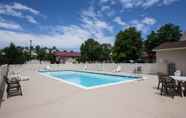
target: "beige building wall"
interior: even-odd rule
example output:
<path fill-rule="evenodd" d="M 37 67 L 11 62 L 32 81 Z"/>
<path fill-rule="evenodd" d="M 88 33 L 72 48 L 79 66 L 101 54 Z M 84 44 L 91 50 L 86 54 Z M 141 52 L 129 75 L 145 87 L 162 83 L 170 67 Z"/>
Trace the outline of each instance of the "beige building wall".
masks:
<path fill-rule="evenodd" d="M 60 58 L 60 63 L 62 63 L 63 65 L 63 63 L 67 64 L 71 64 L 75 62 L 76 62 L 76 58 L 70 57 L 63 57 L 65 58 Z"/>
<path fill-rule="evenodd" d="M 185 75 L 186 75 L 186 49 L 182 49 L 178 50 L 167 50 L 157 51 L 157 63 L 163 64 L 174 63 L 176 64 L 176 68 L 177 70 L 181 70 L 182 74 Z"/>
<path fill-rule="evenodd" d="M 76 58 L 68 57 L 70 58 L 66 58 L 65 61 L 66 64 L 71 64 L 75 62 L 76 62 Z"/>

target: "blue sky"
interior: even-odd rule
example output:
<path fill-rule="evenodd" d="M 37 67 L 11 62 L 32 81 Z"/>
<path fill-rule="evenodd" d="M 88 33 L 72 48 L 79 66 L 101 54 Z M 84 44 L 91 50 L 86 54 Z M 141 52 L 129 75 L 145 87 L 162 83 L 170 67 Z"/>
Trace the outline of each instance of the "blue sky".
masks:
<path fill-rule="evenodd" d="M 48 46 L 49 47 L 55 46 L 61 49 L 70 49 L 79 50 L 79 46 L 83 42 L 89 38 L 93 38 L 102 43 L 109 43 L 113 44 L 115 39 L 115 35 L 120 31 L 132 26 L 136 27 L 142 34 L 144 38 L 150 32 L 159 28 L 162 24 L 169 23 L 173 23 L 179 25 L 184 32 L 186 29 L 186 16 L 184 12 L 186 11 L 186 0 L 88 0 L 23 0 L 0 0 L 0 48 L 7 46 L 11 42 L 13 42 L 17 45 L 24 46 L 29 46 L 29 40 L 32 40 L 34 45 Z"/>

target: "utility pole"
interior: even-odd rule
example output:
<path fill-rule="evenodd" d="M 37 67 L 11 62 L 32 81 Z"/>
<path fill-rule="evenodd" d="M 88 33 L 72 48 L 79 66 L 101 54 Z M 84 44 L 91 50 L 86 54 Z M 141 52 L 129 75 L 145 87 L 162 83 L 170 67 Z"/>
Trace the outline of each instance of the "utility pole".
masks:
<path fill-rule="evenodd" d="M 30 50 L 29 51 L 30 55 L 30 59 L 31 61 L 32 49 L 32 40 L 30 40 Z"/>

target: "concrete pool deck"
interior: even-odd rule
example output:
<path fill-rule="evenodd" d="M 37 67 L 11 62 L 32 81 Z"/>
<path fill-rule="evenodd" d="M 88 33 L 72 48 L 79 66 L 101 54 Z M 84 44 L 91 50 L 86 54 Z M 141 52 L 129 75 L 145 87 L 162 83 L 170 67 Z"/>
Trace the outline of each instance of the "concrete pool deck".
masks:
<path fill-rule="evenodd" d="M 111 86 L 88 90 L 86 90 L 55 80 L 46 77 L 41 75 L 35 71 L 22 68 L 20 71 L 31 79 L 28 81 L 22 81 L 21 83 L 23 90 L 23 96 L 18 96 L 7 99 L 5 94 L 4 100 L 2 103 L 0 110 L 0 118 L 63 118 L 126 118 L 176 118 L 186 118 L 186 97 L 177 97 L 172 98 L 164 96 L 160 96 L 159 91 L 155 88 L 157 85 L 157 80 L 156 76 L 144 76 L 149 79 L 127 83 Z"/>

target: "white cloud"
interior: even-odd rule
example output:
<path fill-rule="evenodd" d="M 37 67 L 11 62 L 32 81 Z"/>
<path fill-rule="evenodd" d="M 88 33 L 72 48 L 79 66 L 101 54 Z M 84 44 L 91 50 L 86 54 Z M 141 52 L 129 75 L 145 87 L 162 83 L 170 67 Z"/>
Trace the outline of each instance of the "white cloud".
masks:
<path fill-rule="evenodd" d="M 23 16 L 22 12 L 13 10 L 14 9 L 6 9 L 1 6 L 0 7 L 0 14 L 11 16 L 22 17 L 23 17 Z"/>
<path fill-rule="evenodd" d="M 18 3 L 14 3 L 13 6 L 7 6 L 11 9 L 19 10 L 28 11 L 36 15 L 38 15 L 40 12 L 39 11 L 34 9 L 22 4 Z"/>
<path fill-rule="evenodd" d="M 111 0 L 100 0 L 101 3 L 105 3 Z"/>
<path fill-rule="evenodd" d="M 22 29 L 21 25 L 17 24 L 13 22 L 7 21 L 1 18 L 0 21 L 0 28 L 8 29 L 13 30 L 22 30 Z"/>
<path fill-rule="evenodd" d="M 117 0 L 100 0 L 100 4 L 104 4 L 108 3 L 112 5 L 116 5 L 115 4 Z"/>
<path fill-rule="evenodd" d="M 163 0 L 163 4 L 168 5 L 174 2 L 179 1 L 177 0 Z"/>
<path fill-rule="evenodd" d="M 101 11 L 106 11 L 110 9 L 110 6 L 106 5 L 104 5 L 101 7 Z"/>
<path fill-rule="evenodd" d="M 40 12 L 39 11 L 34 9 L 22 4 L 18 3 L 14 2 L 16 3 L 10 4 L 5 4 L 7 5 L 3 4 L 0 4 L 0 10 L 2 14 L 7 15 L 5 14 L 12 15 L 9 13 L 15 13 L 13 15 L 17 16 L 21 16 L 21 13 L 26 11 L 32 13 L 36 15 L 39 15 Z M 18 13 L 20 15 L 14 15 Z"/>
<path fill-rule="evenodd" d="M 153 6 L 153 5 L 158 3 L 160 1 L 158 0 L 151 0 L 147 1 L 141 4 L 143 7 L 148 7 Z"/>
<path fill-rule="evenodd" d="M 25 16 L 25 18 L 26 18 L 28 22 L 35 24 L 37 24 L 39 23 L 35 20 L 36 19 L 31 16 Z"/>
<path fill-rule="evenodd" d="M 93 6 L 91 6 L 87 9 L 82 11 L 81 15 L 83 16 L 95 18 L 97 15 L 95 12 L 95 10 Z"/>
<path fill-rule="evenodd" d="M 89 38 L 91 38 L 91 33 L 85 30 L 80 27 L 72 25 L 72 26 L 65 27 L 67 26 L 58 26 L 59 30 L 62 30 L 63 33 L 59 32 L 56 31 L 54 34 L 54 32 L 51 34 L 35 34 L 19 32 L 8 31 L 0 30 L 0 37 L 4 40 L 0 40 L 1 44 L 7 44 L 3 46 L 5 46 L 9 45 L 10 42 L 12 42 L 20 46 L 27 46 L 29 45 L 29 41 L 32 40 L 34 45 L 37 45 L 50 47 L 55 46 L 59 48 L 67 48 L 65 49 L 79 48 L 81 44 L 82 43 Z M 95 39 L 98 40 L 99 42 L 106 43 L 111 43 L 109 37 L 107 37 L 103 39 Z"/>
<path fill-rule="evenodd" d="M 99 9 L 95 9 L 94 5 L 92 5 L 87 8 L 81 12 L 80 21 L 81 23 L 77 25 L 72 24 L 70 25 L 64 25 L 50 26 L 47 31 L 49 33 L 41 34 L 28 33 L 9 31 L 5 31 L 1 29 L 0 30 L 0 37 L 4 40 L 0 40 L 1 45 L 2 44 L 9 44 L 10 42 L 14 42 L 15 44 L 23 46 L 27 46 L 29 42 L 29 40 L 32 40 L 35 45 L 48 46 L 50 47 L 55 46 L 61 48 L 79 48 L 82 42 L 83 42 L 89 38 L 93 38 L 102 43 L 110 43 L 112 44 L 114 40 L 114 30 L 113 32 L 114 27 L 113 22 L 117 23 L 117 24 L 123 26 L 121 27 L 126 28 L 130 26 L 134 26 L 139 30 L 145 33 L 150 30 L 150 27 L 156 23 L 155 19 L 151 17 L 145 17 L 142 19 L 138 20 L 134 20 L 127 22 L 123 20 L 120 16 L 115 17 L 112 21 L 106 20 L 105 16 L 106 16 L 105 12 L 109 13 L 110 12 L 110 8 L 103 7 L 103 6 Z M 31 23 L 38 24 L 38 23 L 35 18 L 29 15 L 25 15 L 23 11 L 31 12 L 33 14 L 39 14 L 39 12 L 33 11 L 35 10 L 30 8 L 30 9 L 19 4 L 14 4 L 10 11 L 4 11 L 7 13 L 13 13 L 15 17 L 16 16 L 18 17 L 22 17 Z M 0 27 L 8 29 L 8 28 L 13 27 L 10 29 L 22 29 L 22 27 L 18 24 L 10 22 L 0 21 Z M 111 4 L 111 0 L 103 0 L 107 6 L 106 2 L 110 1 L 110 5 Z M 0 8 L 0 14 L 6 14 L 1 11 L 1 5 Z M 128 7 L 133 7 L 133 5 L 128 4 Z M 141 4 L 140 2 L 136 2 L 136 4 Z M 44 27 L 47 29 L 48 26 Z"/>
<path fill-rule="evenodd" d="M 151 17 L 145 17 L 139 20 L 139 19 L 132 20 L 128 22 L 125 21 L 121 19 L 122 18 L 118 16 L 114 18 L 113 22 L 117 23 L 119 25 L 125 29 L 129 27 L 136 27 L 136 29 L 140 31 L 144 34 L 145 34 L 150 30 L 151 26 L 152 26 L 157 22 L 156 19 L 155 19 Z"/>
<path fill-rule="evenodd" d="M 180 1 L 178 0 L 119 0 L 115 1 L 117 0 L 100 0 L 100 3 L 104 4 L 107 3 L 109 4 L 110 2 L 110 5 L 112 5 L 111 3 L 114 1 L 114 3 L 117 2 L 118 4 L 122 4 L 121 5 L 124 9 L 127 8 L 141 7 L 146 8 L 156 5 L 169 5 L 175 2 Z"/>
<path fill-rule="evenodd" d="M 4 15 L 17 17 L 25 19 L 29 22 L 31 23 L 35 23 L 36 24 L 37 22 L 31 14 L 34 15 L 40 15 L 40 12 L 39 11 L 25 5 L 18 3 L 14 2 L 16 3 L 10 4 L 0 4 L 0 14 Z M 29 13 L 30 15 L 27 14 Z M 28 15 L 25 15 L 26 14 Z"/>
<path fill-rule="evenodd" d="M 93 6 L 90 6 L 88 9 L 88 10 L 83 11 L 81 16 L 81 20 L 82 24 L 80 25 L 83 29 L 87 30 L 91 35 L 92 33 L 92 38 L 102 38 L 104 39 L 105 37 L 109 37 L 105 35 L 113 31 L 113 27 L 107 23 L 107 22 L 102 19 L 100 19 L 98 14 L 96 12 Z"/>
<path fill-rule="evenodd" d="M 105 34 L 111 32 L 112 32 L 112 26 L 110 26 L 104 21 L 100 20 L 96 18 L 94 20 L 90 18 L 85 17 L 82 19 L 82 23 L 80 27 L 80 28 L 88 32 L 91 38 L 94 38 L 99 40 L 106 39 L 105 37 L 109 37 Z"/>
<path fill-rule="evenodd" d="M 146 26 L 142 21 L 138 20 L 132 20 L 130 24 L 132 25 L 130 26 L 133 26 L 137 28 L 137 30 L 141 31 L 146 32 L 146 27 L 144 26 Z"/>
<path fill-rule="evenodd" d="M 146 17 L 141 21 L 145 24 L 150 25 L 154 25 L 156 22 L 157 21 L 153 18 L 150 17 Z"/>
<path fill-rule="evenodd" d="M 7 45 L 11 42 L 15 43 L 16 45 L 23 46 L 28 46 L 29 42 L 29 40 L 32 40 L 34 45 L 37 45 L 50 47 L 55 46 L 65 48 L 71 48 L 78 47 L 80 44 L 84 39 L 77 37 L 77 35 L 72 35 L 71 33 L 73 32 L 68 32 L 63 35 L 57 34 L 50 35 L 42 34 L 44 35 L 40 34 L 40 35 L 18 32 L 6 31 L 0 30 L 0 35 L 2 40 L 3 39 L 4 44 L 8 44 Z M 78 31 L 74 33 L 79 33 L 79 31 Z M 79 36 L 82 34 L 78 35 L 78 37 Z"/>
<path fill-rule="evenodd" d="M 95 29 L 99 30 L 100 29 L 101 30 L 112 31 L 112 27 L 104 21 L 96 18 L 92 19 L 93 18 L 83 17 L 81 21 L 82 21 L 82 22 L 81 26 L 87 29 L 92 29 L 97 30 Z"/>
<path fill-rule="evenodd" d="M 150 30 L 151 26 L 152 26 L 157 22 L 156 19 L 155 19 L 151 17 L 144 17 L 143 19 L 139 20 L 133 20 L 128 24 L 131 26 L 133 26 L 137 28 L 137 30 L 141 31 L 144 35 L 145 34 Z"/>
<path fill-rule="evenodd" d="M 118 17 L 115 17 L 113 21 L 120 25 L 125 26 L 128 24 L 120 18 L 122 17 L 116 16 Z"/>
<path fill-rule="evenodd" d="M 113 43 L 113 36 L 112 36 L 108 34 L 112 32 L 112 26 L 108 24 L 105 20 L 99 18 L 98 14 L 95 11 L 94 7 L 89 6 L 88 10 L 86 10 L 82 11 L 80 19 L 81 23 L 78 25 L 69 25 L 65 26 L 61 25 L 53 26 L 49 27 L 48 30 L 49 33 L 44 34 L 40 34 L 26 33 L 20 32 L 6 31 L 0 30 L 0 37 L 5 40 L 1 41 L 1 43 L 5 44 L 9 44 L 10 42 L 14 42 L 15 44 L 23 46 L 28 45 L 30 39 L 31 40 L 32 40 L 35 45 L 47 46 L 52 47 L 50 46 L 55 46 L 61 48 L 68 48 L 66 49 L 75 48 L 79 48 L 81 44 L 82 43 L 89 38 L 93 38 L 101 43 Z"/>

